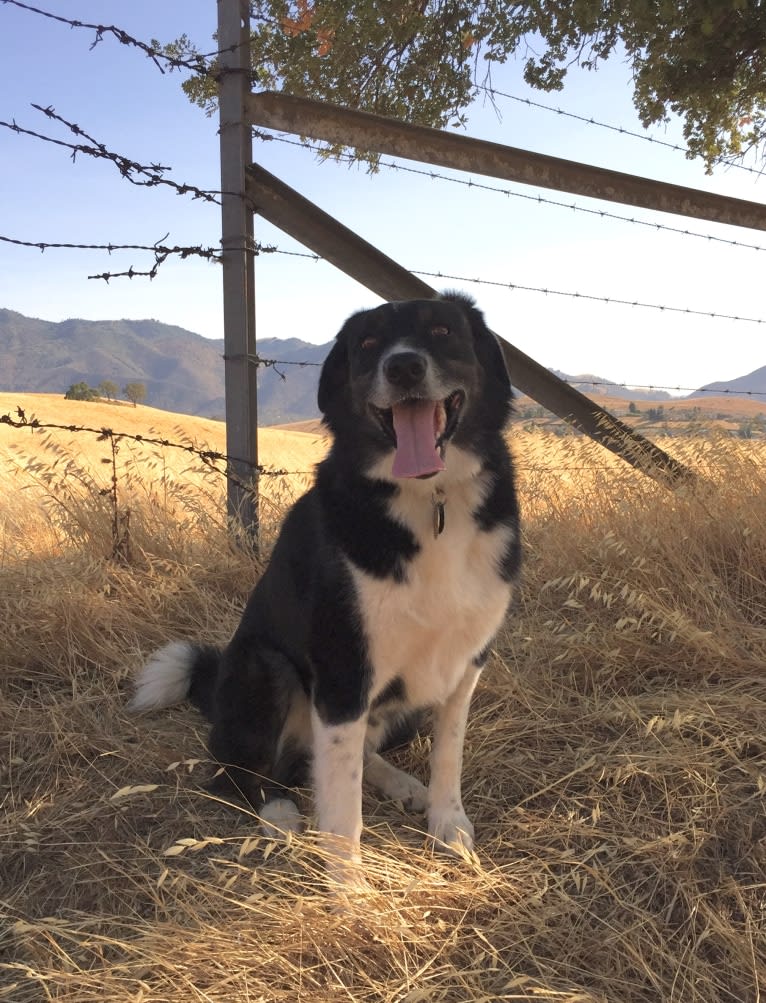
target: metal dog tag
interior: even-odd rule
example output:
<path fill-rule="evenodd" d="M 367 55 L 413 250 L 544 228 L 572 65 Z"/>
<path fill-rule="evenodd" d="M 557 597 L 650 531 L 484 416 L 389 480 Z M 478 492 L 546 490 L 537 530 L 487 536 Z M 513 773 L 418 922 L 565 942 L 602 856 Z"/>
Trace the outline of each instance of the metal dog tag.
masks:
<path fill-rule="evenodd" d="M 442 491 L 438 490 L 432 495 L 433 511 L 433 529 L 435 540 L 443 532 L 445 523 L 445 499 Z"/>

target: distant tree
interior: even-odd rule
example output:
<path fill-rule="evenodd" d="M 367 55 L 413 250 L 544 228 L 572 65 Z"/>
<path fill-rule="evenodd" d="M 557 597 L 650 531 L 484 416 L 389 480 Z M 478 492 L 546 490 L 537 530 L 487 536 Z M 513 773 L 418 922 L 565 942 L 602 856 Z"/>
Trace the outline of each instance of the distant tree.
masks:
<path fill-rule="evenodd" d="M 96 390 L 83 381 L 70 385 L 65 394 L 65 399 L 72 400 L 91 401 L 97 398 L 98 394 Z"/>
<path fill-rule="evenodd" d="M 634 401 L 629 401 L 628 411 L 631 415 L 635 415 L 640 413 L 638 407 Z"/>
<path fill-rule="evenodd" d="M 665 415 L 664 406 L 661 405 L 655 408 L 649 408 L 646 413 L 650 422 L 659 422 L 665 420 Z"/>
<path fill-rule="evenodd" d="M 118 385 L 114 382 L 110 380 L 102 380 L 99 384 L 97 389 L 100 395 L 111 401 L 116 397 L 119 391 Z"/>
<path fill-rule="evenodd" d="M 132 402 L 134 407 L 139 403 L 143 403 L 147 395 L 146 387 L 143 383 L 137 382 L 129 382 L 123 389 L 123 393 L 128 400 Z"/>

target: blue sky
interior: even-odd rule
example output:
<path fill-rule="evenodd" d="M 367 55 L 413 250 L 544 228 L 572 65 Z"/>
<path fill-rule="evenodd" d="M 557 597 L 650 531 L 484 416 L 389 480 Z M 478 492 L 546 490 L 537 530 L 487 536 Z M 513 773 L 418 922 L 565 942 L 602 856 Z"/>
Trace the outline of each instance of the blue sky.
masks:
<path fill-rule="evenodd" d="M 532 195 L 766 248 L 766 233 L 667 216 L 486 178 L 473 179 L 513 193 L 506 195 L 385 169 L 372 177 L 362 169 L 317 161 L 312 152 L 282 143 L 255 141 L 255 159 L 409 269 L 766 319 L 763 297 L 765 252 L 685 236 L 531 201 Z M 0 8 L 0 119 L 67 141 L 72 134 L 30 107 L 32 102 L 51 107 L 111 149 L 137 161 L 172 166 L 172 179 L 211 189 L 219 187 L 217 122 L 185 99 L 179 72 L 163 74 L 142 54 L 107 37 L 91 50 L 94 33 L 61 25 L 5 3 Z M 492 327 L 542 363 L 572 373 L 590 372 L 626 383 L 692 387 L 739 376 L 766 365 L 766 324 L 735 322 L 450 281 L 441 285 L 462 288 L 474 295 Z M 67 150 L 0 128 L 0 236 L 44 242 L 217 245 L 220 209 L 166 189 L 133 187 L 108 162 L 79 155 L 73 164 Z M 88 274 L 152 266 L 150 254 L 28 249 L 0 242 L 0 306 L 48 320 L 154 318 L 213 337 L 222 337 L 220 269 L 202 260 L 167 260 L 155 279 L 88 280 Z M 500 97 L 496 109 L 480 101 L 469 113 L 468 134 L 573 160 L 762 202 L 766 181 L 743 170 L 720 169 L 711 177 L 676 151 Z M 372 294 L 325 263 L 273 253 L 256 259 L 257 336 L 329 341 L 349 313 L 380 301 Z M 214 48 L 216 0 L 38 0 L 41 7 L 65 17 L 119 26 L 138 39 L 169 41 L 185 31 L 205 52 Z M 521 81 L 521 66 L 513 60 L 493 73 L 494 88 L 641 133 L 633 106 L 628 68 L 617 59 L 594 73 L 573 70 L 562 93 L 550 95 L 530 90 Z M 258 218 L 256 239 L 288 251 L 303 248 Z M 676 122 L 651 134 L 667 142 L 681 142 L 680 125 Z"/>

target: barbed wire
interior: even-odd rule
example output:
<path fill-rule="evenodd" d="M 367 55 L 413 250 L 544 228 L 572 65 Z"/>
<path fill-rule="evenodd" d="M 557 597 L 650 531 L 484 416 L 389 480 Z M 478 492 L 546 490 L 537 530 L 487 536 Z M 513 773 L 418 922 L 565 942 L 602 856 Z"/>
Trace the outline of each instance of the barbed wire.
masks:
<path fill-rule="evenodd" d="M 178 255 L 183 259 L 196 256 L 220 263 L 223 252 L 220 246 L 215 248 L 198 245 L 183 245 L 170 247 L 160 243 L 168 237 L 167 233 L 157 244 L 124 244 L 115 242 L 106 244 L 88 243 L 58 242 L 22 239 L 0 234 L 0 241 L 17 246 L 37 249 L 43 252 L 49 249 L 82 250 L 102 250 L 109 253 L 132 250 L 140 250 L 154 252 L 159 257 L 151 271 L 138 271 L 132 268 L 125 272 L 107 272 L 87 276 L 88 279 L 102 279 L 107 280 L 118 277 L 155 277 L 159 267 L 169 256 Z M 278 254 L 289 256 L 307 258 L 317 262 L 321 260 L 320 256 L 312 253 L 285 250 L 269 244 L 254 241 L 243 249 L 256 256 L 267 254 Z M 231 250 L 242 250 L 234 246 Z M 286 362 L 281 364 L 294 364 Z"/>
<path fill-rule="evenodd" d="M 476 85 L 476 89 L 485 92 L 493 98 L 500 97 L 556 114 L 562 117 L 570 118 L 585 124 L 599 127 L 610 131 L 682 153 L 688 158 L 689 151 L 686 147 L 646 134 L 639 133 L 621 126 L 617 126 L 597 120 L 590 116 L 584 116 L 563 109 L 506 92 L 484 85 Z M 733 161 L 723 161 L 724 166 L 745 171 L 759 176 L 763 176 L 764 170 L 750 167 Z"/>
<path fill-rule="evenodd" d="M 516 291 L 532 292 L 587 301 L 594 301 L 609 305 L 617 305 L 673 313 L 761 325 L 766 323 L 765 319 L 700 310 L 694 308 L 673 306 L 579 292 L 553 289 L 548 287 L 540 287 L 505 281 L 485 279 L 451 274 L 440 271 L 429 271 L 413 268 L 409 269 L 412 274 L 451 281 L 495 287 Z M 274 254 L 291 254 L 298 257 L 325 261 L 324 257 L 311 253 L 287 252 L 275 247 Z"/>
<path fill-rule="evenodd" d="M 736 397 L 745 396 L 751 397 L 756 396 L 766 397 L 766 390 L 733 389 L 709 387 L 688 387 L 675 385 L 646 384 L 634 383 L 620 383 L 616 381 L 581 379 L 574 377 L 567 377 L 566 382 L 576 387 L 597 387 L 618 388 L 627 392 L 632 389 L 637 390 L 698 393 L 706 393 L 716 396 L 723 396 L 727 395 Z M 654 403 L 664 403 L 661 399 Z"/>
<path fill-rule="evenodd" d="M 112 273 L 106 272 L 96 275 L 88 275 L 87 279 L 103 279 L 107 281 L 112 278 L 125 276 L 130 278 L 144 276 L 153 279 L 164 262 L 171 256 L 178 256 L 183 260 L 190 257 L 197 257 L 221 263 L 221 249 L 199 245 L 189 246 L 167 246 L 161 242 L 167 238 L 168 234 L 153 245 L 109 243 L 111 244 L 85 244 L 30 241 L 0 235 L 0 242 L 38 249 L 43 252 L 49 249 L 57 249 L 100 250 L 105 251 L 110 255 L 117 252 L 135 250 L 152 252 L 155 256 L 155 263 L 149 271 L 136 271 L 131 267 L 128 271 Z M 269 248 L 261 245 L 255 245 L 252 253 L 268 252 Z"/>
<path fill-rule="evenodd" d="M 208 61 L 226 53 L 233 52 L 239 47 L 240 43 L 208 53 L 200 54 L 196 53 L 188 58 L 170 55 L 160 49 L 156 45 L 136 39 L 123 29 L 116 26 L 85 22 L 78 19 L 71 19 L 17 0 L 0 0 L 5 3 L 54 21 L 65 24 L 73 28 L 91 30 L 95 32 L 95 37 L 90 47 L 92 49 L 102 41 L 106 35 L 110 35 L 121 44 L 141 50 L 154 63 L 161 73 L 165 73 L 162 63 L 166 64 L 171 70 L 185 68 L 201 76 L 213 75 Z"/>
<path fill-rule="evenodd" d="M 132 268 L 122 272 L 105 272 L 87 276 L 88 279 L 101 279 L 107 282 L 111 279 L 125 277 L 132 279 L 136 277 L 148 277 L 152 280 L 156 275 L 159 267 L 166 259 L 167 255 L 160 260 L 148 271 L 138 271 Z M 306 257 L 316 261 L 321 260 L 318 256 L 311 254 L 282 250 L 273 245 L 265 245 L 258 242 L 254 242 L 245 247 L 244 251 L 257 257 L 263 254 L 278 254 L 299 257 Z M 222 251 L 218 250 L 211 258 L 219 263 L 222 259 Z M 242 250 L 235 247 L 230 250 Z M 182 258 L 190 256 L 182 254 Z M 203 252 L 202 257 L 208 257 Z M 304 363 L 308 366 L 313 363 Z"/>
<path fill-rule="evenodd" d="M 458 184 L 468 188 L 487 191 L 544 205 L 567 209 L 576 212 L 645 227 L 657 231 L 662 231 L 756 251 L 766 251 L 764 246 L 671 226 L 664 224 L 622 215 L 604 210 L 593 209 L 573 203 L 564 202 L 538 195 L 530 195 L 470 180 L 466 181 L 429 171 L 421 170 L 390 162 L 380 165 L 398 171 L 426 176 L 432 179 Z"/>
<path fill-rule="evenodd" d="M 538 195 L 531 195 L 490 184 L 445 175 L 433 170 L 418 169 L 388 160 L 380 160 L 377 165 L 386 169 L 415 175 L 462 186 L 467 188 L 494 193 L 511 198 L 516 198 L 542 205 L 547 205 L 589 215 L 645 227 L 657 231 L 662 231 L 756 251 L 766 251 L 764 246 L 671 226 L 607 211 L 595 209 Z M 315 153 L 324 152 L 322 147 L 305 140 L 297 140 L 282 136 L 275 136 L 258 129 L 253 129 L 253 137 L 265 142 L 274 141 L 307 149 Z M 352 155 L 340 153 L 332 155 L 343 162 L 354 163 L 355 159 Z"/>
<path fill-rule="evenodd" d="M 457 275 L 444 272 L 418 269 L 409 269 L 413 274 L 422 276 L 506 289 L 513 291 L 535 292 L 543 294 L 611 305 L 617 305 L 673 313 L 761 325 L 766 323 L 765 319 L 663 304 L 659 304 L 568 290 L 561 290 L 512 282 Z M 160 264 L 172 253 L 180 253 L 184 257 L 196 252 L 196 248 L 166 249 L 159 249 L 161 260 L 149 271 L 139 271 L 132 268 L 124 272 L 107 272 L 88 276 L 89 279 L 109 279 L 119 277 L 131 278 L 142 276 L 154 277 Z M 262 254 L 284 255 L 325 262 L 323 257 L 314 253 L 283 250 L 275 245 L 256 244 L 248 250 L 257 255 Z M 54 244 L 0 237 L 1 241 L 37 248 L 54 247 L 93 249 L 100 245 Z M 121 249 L 119 245 L 109 244 L 100 246 L 106 251 Z M 212 257 L 214 252 L 210 249 L 210 256 L 205 249 L 201 249 L 201 257 Z M 156 249 L 144 244 L 144 249 L 152 250 Z M 280 364 L 296 364 L 284 362 Z"/>
<path fill-rule="evenodd" d="M 255 475 L 280 477 L 293 476 L 310 477 L 315 474 L 315 470 L 268 469 L 261 465 L 244 460 L 237 460 L 216 450 L 202 449 L 188 443 L 180 443 L 161 437 L 115 431 L 107 427 L 98 428 L 83 425 L 43 422 L 35 416 L 27 417 L 25 410 L 18 405 L 15 412 L 17 417 L 13 418 L 9 413 L 0 415 L 0 425 L 32 431 L 61 431 L 75 434 L 80 433 L 95 435 L 100 442 L 109 442 L 112 453 L 112 464 L 115 465 L 120 442 L 127 440 L 138 444 L 177 449 L 196 456 L 211 470 L 226 477 L 245 489 L 249 489 L 253 486 L 241 480 L 231 469 L 233 462 L 249 467 Z M 553 473 L 601 470 L 614 473 L 615 465 L 609 463 L 545 464 L 523 464 L 523 472 Z M 531 419 L 519 415 L 514 422 L 520 425 Z M 225 462 L 228 467 L 223 471 L 215 462 Z M 113 494 L 114 484 L 109 488 L 104 489 L 102 493 Z"/>
<path fill-rule="evenodd" d="M 132 267 L 123 272 L 105 272 L 94 275 L 88 275 L 87 279 L 102 279 L 108 282 L 111 278 L 124 277 L 145 277 L 154 278 L 162 264 L 171 256 L 178 256 L 183 260 L 190 257 L 198 257 L 218 263 L 222 260 L 222 249 L 200 245 L 168 246 L 161 242 L 167 239 L 168 233 L 153 245 L 109 243 L 105 244 L 31 241 L 0 235 L 0 241 L 14 245 L 38 249 L 42 252 L 51 249 L 103 250 L 110 254 L 116 252 L 133 250 L 150 251 L 155 255 L 155 263 L 149 271 L 138 271 Z M 253 241 L 245 250 L 254 255 L 277 253 L 279 248 Z"/>
<path fill-rule="evenodd" d="M 250 461 L 233 457 L 215 450 L 199 448 L 189 443 L 178 443 L 163 437 L 156 437 L 135 433 L 120 432 L 104 426 L 98 428 L 82 425 L 45 422 L 34 416 L 27 417 L 25 410 L 17 406 L 15 419 L 8 413 L 0 415 L 0 425 L 6 425 L 18 429 L 26 429 L 34 431 L 53 430 L 75 433 L 88 433 L 97 436 L 97 440 L 118 444 L 123 441 L 130 441 L 144 445 L 150 445 L 180 450 L 196 456 L 208 467 L 234 481 L 243 487 L 248 487 L 230 470 L 233 464 L 248 466 L 257 476 L 288 476 L 306 473 L 302 471 L 289 471 L 285 469 L 269 469 L 260 464 L 255 464 Z M 219 462 L 225 462 L 228 468 L 223 470 L 215 464 Z"/>
<path fill-rule="evenodd" d="M 756 324 L 761 325 L 766 323 L 764 319 L 699 310 L 694 308 L 672 306 L 598 295 L 594 294 L 532 286 L 518 283 L 453 275 L 439 271 L 435 272 L 415 269 L 411 269 L 412 273 L 418 275 L 487 286 L 504 288 L 514 291 L 523 291 L 587 301 L 655 310 L 661 312 L 678 313 L 690 316 L 703 316 L 709 318 Z"/>
<path fill-rule="evenodd" d="M 33 104 L 35 108 L 47 116 L 64 124 L 74 133 L 85 138 L 93 145 L 73 144 L 50 138 L 20 127 L 15 123 L 0 122 L 0 124 L 17 132 L 23 132 L 71 149 L 74 157 L 78 151 L 110 160 L 117 166 L 122 176 L 134 184 L 150 186 L 167 185 L 173 188 L 180 194 L 192 193 L 195 198 L 201 197 L 209 201 L 218 202 L 213 193 L 185 184 L 179 184 L 161 176 L 169 168 L 156 164 L 145 166 L 110 151 L 78 126 L 59 115 L 52 108 Z M 759 324 L 765 323 L 763 319 L 683 307 L 679 307 L 571 291 L 558 290 L 515 283 L 446 274 L 440 271 L 413 270 L 415 274 L 482 285 L 534 292 L 585 300 L 689 315 Z M 160 265 L 168 258 L 168 253 L 156 251 L 155 265 L 147 271 L 140 271 L 132 268 L 122 272 L 104 272 L 88 277 L 102 279 L 108 282 L 111 278 L 122 277 L 134 278 L 140 276 L 154 278 Z M 318 256 L 294 252 L 283 251 L 275 247 L 269 247 L 269 253 L 284 253 L 293 256 L 311 257 L 316 261 Z M 147 180 L 137 180 L 130 175 L 139 173 L 147 176 Z M 253 253 L 259 253 L 254 246 Z"/>
<path fill-rule="evenodd" d="M 160 266 L 166 260 L 167 254 L 157 259 L 151 269 L 145 270 L 134 269 L 132 265 L 126 270 L 119 272 L 107 272 L 91 274 L 87 276 L 87 280 L 103 280 L 108 284 L 111 279 L 118 278 L 127 278 L 132 280 L 134 278 L 145 277 L 151 280 L 155 278 Z"/>
<path fill-rule="evenodd" d="M 144 165 L 125 156 L 111 151 L 87 133 L 78 125 L 69 121 L 56 113 L 52 106 L 44 107 L 33 102 L 31 106 L 49 118 L 61 122 L 73 133 L 86 139 L 89 143 L 72 143 L 51 137 L 20 126 L 15 121 L 9 122 L 0 119 L 0 125 L 18 134 L 25 134 L 49 143 L 72 150 L 72 161 L 79 152 L 98 159 L 104 159 L 113 163 L 123 177 L 131 183 L 138 186 L 155 187 L 161 185 L 168 186 L 181 195 L 191 194 L 193 198 L 219 204 L 218 196 L 225 193 L 217 190 L 204 190 L 192 185 L 176 182 L 162 176 L 172 168 L 158 164 Z M 143 175 L 147 180 L 137 179 L 134 175 Z"/>
<path fill-rule="evenodd" d="M 260 368 L 272 368 L 277 376 L 285 382 L 287 376 L 277 367 L 284 366 L 294 366 L 299 368 L 312 367 L 321 367 L 323 362 L 300 360 L 288 360 L 266 359 L 256 354 L 250 354 L 228 355 L 224 354 L 221 358 L 225 361 L 244 360 Z"/>

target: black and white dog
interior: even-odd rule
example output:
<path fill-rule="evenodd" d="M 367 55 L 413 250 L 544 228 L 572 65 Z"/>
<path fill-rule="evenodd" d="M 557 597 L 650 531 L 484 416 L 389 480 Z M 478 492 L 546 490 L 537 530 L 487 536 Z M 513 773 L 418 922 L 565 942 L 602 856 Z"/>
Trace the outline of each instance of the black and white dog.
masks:
<path fill-rule="evenodd" d="M 463 809 L 461 791 L 463 740 L 470 699 L 489 647 L 506 614 L 520 562 L 518 514 L 511 459 L 502 433 L 511 409 L 511 386 L 501 350 L 472 301 L 457 293 L 438 299 L 395 302 L 353 315 L 341 330 L 321 372 L 317 402 L 334 440 L 328 456 L 319 465 L 315 484 L 289 511 L 265 573 L 255 587 L 231 643 L 222 651 L 177 641 L 158 651 L 143 669 L 131 707 L 140 711 L 163 707 L 188 696 L 212 722 L 209 749 L 235 788 L 258 810 L 266 831 L 299 829 L 301 820 L 288 788 L 302 784 L 312 763 L 319 827 L 337 863 L 333 873 L 342 881 L 358 859 L 361 828 L 362 775 L 385 795 L 427 814 L 429 835 L 439 843 L 471 849 L 474 829 Z M 403 733 L 415 713 L 430 707 L 434 714 L 429 788 L 384 760 L 379 751 Z"/>

